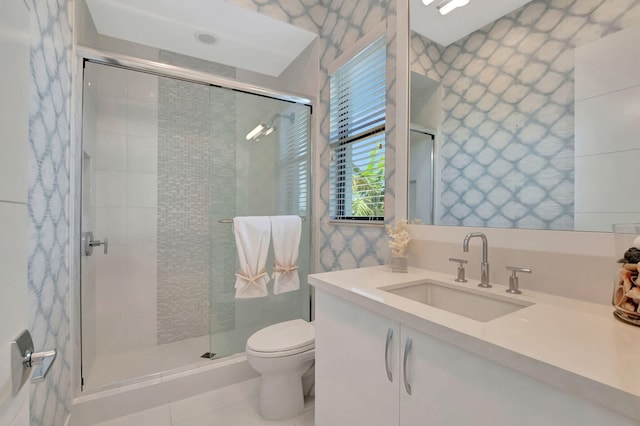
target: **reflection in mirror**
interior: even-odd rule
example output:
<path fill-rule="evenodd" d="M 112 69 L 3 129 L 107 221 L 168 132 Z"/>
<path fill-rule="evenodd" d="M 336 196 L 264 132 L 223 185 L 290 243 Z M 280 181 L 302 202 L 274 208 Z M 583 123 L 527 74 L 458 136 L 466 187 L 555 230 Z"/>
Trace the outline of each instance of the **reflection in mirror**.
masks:
<path fill-rule="evenodd" d="M 433 224 L 434 213 L 433 209 L 434 205 L 434 192 L 433 188 L 434 172 L 434 134 L 435 132 L 412 125 L 410 129 L 409 138 L 410 144 L 409 149 L 412 155 L 409 159 L 409 165 L 408 186 L 409 198 L 408 215 L 412 219 L 412 223 Z"/>
<path fill-rule="evenodd" d="M 447 46 L 442 46 L 413 30 L 410 37 L 411 101 L 411 122 L 428 129 L 435 135 L 434 160 L 426 159 L 411 146 L 410 161 L 410 182 L 417 173 L 415 167 L 419 164 L 434 176 L 433 184 L 424 195 L 409 182 L 409 219 L 420 217 L 423 211 L 434 211 L 434 224 L 542 229 L 610 231 L 612 223 L 640 221 L 640 199 L 636 186 L 628 183 L 640 181 L 640 148 L 637 137 L 640 132 L 640 45 L 640 1 L 585 0 L 565 2 L 550 0 L 534 0 Z M 461 7 L 447 16 L 452 27 L 468 11 Z M 412 14 L 423 3 L 411 0 Z"/>

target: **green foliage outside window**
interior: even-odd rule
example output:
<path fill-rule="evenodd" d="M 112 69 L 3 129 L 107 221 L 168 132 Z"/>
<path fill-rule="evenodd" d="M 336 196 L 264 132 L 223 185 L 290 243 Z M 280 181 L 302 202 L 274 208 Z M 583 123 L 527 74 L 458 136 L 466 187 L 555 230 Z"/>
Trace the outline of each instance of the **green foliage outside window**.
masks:
<path fill-rule="evenodd" d="M 353 164 L 352 185 L 352 211 L 354 216 L 362 216 L 379 217 L 384 216 L 384 192 L 385 182 L 384 163 L 385 161 L 384 154 L 379 155 L 379 149 L 375 149 L 370 155 L 368 164 L 363 168 Z"/>

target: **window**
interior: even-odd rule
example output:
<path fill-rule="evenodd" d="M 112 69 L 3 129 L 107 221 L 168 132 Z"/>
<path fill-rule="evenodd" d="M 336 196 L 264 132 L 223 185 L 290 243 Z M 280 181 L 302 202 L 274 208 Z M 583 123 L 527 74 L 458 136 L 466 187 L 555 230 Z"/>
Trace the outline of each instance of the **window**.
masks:
<path fill-rule="evenodd" d="M 382 36 L 330 75 L 330 136 L 331 154 L 330 177 L 330 214 L 332 220 L 353 220 L 382 221 L 384 216 L 385 168 L 385 117 L 386 95 L 386 40 Z"/>

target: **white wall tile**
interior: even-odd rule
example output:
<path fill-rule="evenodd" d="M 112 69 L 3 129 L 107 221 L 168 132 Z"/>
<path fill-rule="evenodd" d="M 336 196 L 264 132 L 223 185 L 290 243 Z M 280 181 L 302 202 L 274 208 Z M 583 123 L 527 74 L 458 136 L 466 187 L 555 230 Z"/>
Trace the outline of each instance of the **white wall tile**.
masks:
<path fill-rule="evenodd" d="M 126 176 L 124 172 L 100 171 L 96 171 L 95 174 L 96 183 L 95 192 L 96 207 L 124 207 L 126 202 Z"/>
<path fill-rule="evenodd" d="M 127 89 L 126 78 L 129 71 L 120 68 L 107 66 L 97 66 L 96 69 L 95 88 L 102 98 L 105 96 L 126 99 L 127 95 Z"/>
<path fill-rule="evenodd" d="M 113 245 L 126 244 L 126 208 L 122 207 L 110 208 L 101 208 L 96 208 L 96 223 L 94 231 L 94 238 L 101 240 L 105 238 L 109 238 L 109 243 Z M 99 252 L 102 248 L 97 248 Z"/>
<path fill-rule="evenodd" d="M 126 285 L 126 264 L 127 260 L 126 245 L 110 245 L 109 254 L 105 255 L 101 252 L 94 251 L 94 259 L 96 267 L 96 350 L 98 354 L 103 355 L 118 353 L 126 350 L 125 342 L 126 334 L 126 308 L 127 300 L 125 295 Z"/>
<path fill-rule="evenodd" d="M 127 322 L 125 332 L 126 337 L 125 346 L 128 350 L 133 350 L 146 347 L 157 346 L 157 315 L 155 310 L 141 309 L 134 307 L 134 309 L 130 309 L 127 314 Z"/>
<path fill-rule="evenodd" d="M 128 259 L 128 253 L 126 245 L 116 244 L 110 244 L 109 251 L 106 255 L 101 251 L 95 250 L 93 255 L 96 271 L 96 287 L 98 300 L 102 300 L 113 301 L 113 303 L 119 304 L 123 301 L 119 300 L 124 287 L 124 282 L 126 278 L 126 267 Z"/>
<path fill-rule="evenodd" d="M 125 269 L 126 279 L 132 288 L 138 288 L 137 283 L 140 282 L 145 288 L 142 292 L 141 297 L 145 297 L 149 293 L 149 298 L 153 300 L 155 305 L 155 299 L 157 272 L 157 244 L 155 241 L 142 244 L 131 243 L 125 248 L 126 256 L 126 265 Z M 132 292 L 132 297 L 136 296 Z"/>
<path fill-rule="evenodd" d="M 82 324 L 81 323 L 82 331 L 82 352 L 83 372 L 86 378 L 90 376 L 96 357 L 96 310 L 95 257 L 81 256 L 81 290 Z"/>
<path fill-rule="evenodd" d="M 108 96 L 103 96 L 97 99 L 97 107 L 96 128 L 98 132 L 106 132 L 126 134 L 127 130 L 127 103 L 126 98 L 120 98 Z"/>
<path fill-rule="evenodd" d="M 640 46 L 637 42 L 640 37 L 640 27 L 633 27 L 613 34 L 575 49 L 575 91 L 576 101 L 634 86 L 640 84 Z"/>
<path fill-rule="evenodd" d="M 157 208 L 128 208 L 126 213 L 127 229 L 127 243 L 135 247 L 137 245 L 157 241 Z"/>
<path fill-rule="evenodd" d="M 158 144 L 157 139 L 152 137 L 137 136 L 129 135 L 127 143 L 127 170 L 131 172 L 136 172 L 157 173 L 158 153 Z"/>
<path fill-rule="evenodd" d="M 107 304 L 102 301 L 96 304 L 97 321 L 96 324 L 96 351 L 101 356 L 106 356 L 123 352 L 127 349 L 125 344 L 126 332 L 126 318 L 124 312 L 120 306 L 115 309 L 111 308 L 112 304 Z"/>
<path fill-rule="evenodd" d="M 146 243 L 144 244 L 130 245 L 127 249 L 127 260 L 125 272 L 126 289 L 127 295 L 131 300 L 131 304 L 150 311 L 155 310 L 157 289 L 156 284 L 157 276 L 156 243 Z"/>
<path fill-rule="evenodd" d="M 156 104 L 147 102 L 129 101 L 127 108 L 127 123 L 128 127 L 127 131 L 128 135 L 142 136 L 156 138 L 157 140 L 158 130 L 158 108 Z"/>
<path fill-rule="evenodd" d="M 580 156 L 634 149 L 638 149 L 638 135 L 640 135 L 640 86 L 634 87 L 575 102 L 575 155 Z"/>
<path fill-rule="evenodd" d="M 96 170 L 111 171 L 124 171 L 126 168 L 126 158 L 127 148 L 126 150 L 127 139 L 125 134 L 114 133 L 98 132 L 96 136 L 97 141 L 95 163 Z"/>
<path fill-rule="evenodd" d="M 125 250 L 124 274 L 122 294 L 124 298 L 124 315 L 128 318 L 125 330 L 126 350 L 157 345 L 157 264 L 156 245 L 155 241 L 146 241 L 146 242 L 131 240 Z"/>
<path fill-rule="evenodd" d="M 637 182 L 640 182 L 640 150 L 615 153 L 580 157 L 575 158 L 575 212 L 582 212 L 610 213 L 617 212 L 640 212 L 640 199 Z M 620 179 L 620 170 L 625 170 L 624 178 Z"/>
<path fill-rule="evenodd" d="M 128 207 L 157 207 L 157 175 L 146 173 L 127 173 L 127 180 L 126 201 Z"/>
<path fill-rule="evenodd" d="M 127 88 L 127 96 L 129 100 L 151 103 L 157 103 L 158 91 L 158 77 L 153 75 L 133 71 L 131 72 L 127 72 L 126 78 Z"/>

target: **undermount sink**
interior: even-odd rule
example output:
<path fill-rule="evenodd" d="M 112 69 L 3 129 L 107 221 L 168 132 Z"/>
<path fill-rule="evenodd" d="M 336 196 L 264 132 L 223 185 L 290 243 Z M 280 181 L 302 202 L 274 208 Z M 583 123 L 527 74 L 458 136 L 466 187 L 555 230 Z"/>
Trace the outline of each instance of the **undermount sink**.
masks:
<path fill-rule="evenodd" d="M 482 290 L 460 288 L 433 281 L 426 281 L 417 283 L 395 285 L 379 288 L 381 290 L 406 298 L 479 321 L 486 322 L 529 306 L 534 303 L 508 298 L 510 297 L 491 294 L 482 294 Z"/>

